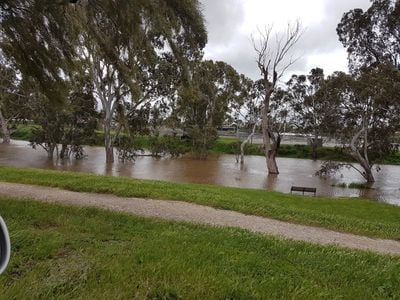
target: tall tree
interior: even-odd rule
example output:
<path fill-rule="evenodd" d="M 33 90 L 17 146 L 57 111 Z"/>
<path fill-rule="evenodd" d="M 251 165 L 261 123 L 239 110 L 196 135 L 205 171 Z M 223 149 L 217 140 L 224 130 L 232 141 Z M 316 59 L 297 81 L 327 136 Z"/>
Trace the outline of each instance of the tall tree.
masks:
<path fill-rule="evenodd" d="M 104 114 L 103 125 L 105 136 L 106 158 L 108 162 L 113 162 L 113 141 L 111 132 L 113 119 L 117 105 L 129 100 L 138 105 L 143 104 L 156 90 L 163 78 L 160 74 L 160 60 L 169 58 L 171 63 L 175 68 L 173 75 L 178 74 L 187 77 L 185 65 L 189 62 L 200 58 L 207 39 L 203 18 L 197 0 L 176 1 L 172 0 L 147 0 L 125 1 L 93 0 L 80 1 L 79 5 L 65 5 L 44 0 L 6 0 L 2 5 L 1 21 L 5 38 L 2 46 L 10 56 L 14 57 L 22 74 L 33 77 L 42 89 L 44 94 L 52 101 L 56 98 L 65 99 L 71 69 L 86 66 L 91 76 L 96 96 L 100 100 Z M 76 63 L 85 58 L 86 64 Z"/>
<path fill-rule="evenodd" d="M 292 75 L 291 79 L 287 82 L 287 98 L 293 110 L 293 115 L 291 119 L 291 122 L 304 133 L 312 134 L 313 138 L 311 139 L 312 153 L 314 159 L 317 159 L 317 150 L 322 141 L 322 134 L 329 134 L 330 123 L 335 121 L 332 117 L 332 112 L 334 108 L 331 101 L 325 97 L 324 90 L 325 79 L 323 70 L 320 68 L 313 68 L 308 75 Z"/>
<path fill-rule="evenodd" d="M 264 95 L 263 104 L 261 112 L 262 116 L 262 130 L 265 149 L 265 155 L 269 174 L 278 174 L 279 172 L 276 160 L 276 156 L 279 150 L 280 144 L 280 134 L 273 131 L 271 101 L 271 97 L 276 90 L 278 81 L 284 74 L 288 68 L 296 61 L 290 56 L 290 52 L 293 48 L 300 38 L 302 33 L 300 23 L 297 22 L 293 24 L 288 24 L 286 31 L 283 33 L 277 33 L 274 37 L 271 26 L 259 31 L 259 37 L 256 39 L 253 38 L 253 44 L 257 57 L 257 65 L 261 73 L 264 87 Z"/>
<path fill-rule="evenodd" d="M 3 56 L 0 56 L 0 135 L 3 139 L 3 143 L 7 144 L 10 143 L 10 121 L 14 120 L 19 117 L 20 113 L 18 109 L 21 109 L 20 105 L 22 101 L 21 102 L 21 98 L 25 97 L 19 92 L 19 82 L 17 78 L 17 74 L 12 66 L 6 63 Z"/>
<path fill-rule="evenodd" d="M 80 53 L 86 58 L 94 84 L 96 95 L 100 100 L 104 113 L 103 125 L 105 140 L 106 158 L 107 162 L 113 162 L 113 138 L 111 132 L 112 122 L 117 106 L 131 100 L 133 107 L 139 107 L 159 95 L 160 88 L 168 76 L 178 74 L 185 75 L 185 64 L 190 61 L 201 58 L 201 50 L 204 46 L 206 41 L 206 34 L 202 17 L 197 0 L 181 1 L 160 0 L 156 1 L 126 1 L 117 3 L 104 0 L 102 1 L 88 1 L 88 5 L 81 11 L 79 22 L 82 28 Z M 168 74 L 163 73 L 162 65 L 167 61 L 175 66 L 174 73 Z"/>
<path fill-rule="evenodd" d="M 345 13 L 337 27 L 337 32 L 340 40 L 348 51 L 350 67 L 354 71 L 363 66 L 367 66 L 379 63 L 389 62 L 400 69 L 400 0 L 371 0 L 371 5 L 365 12 L 361 9 L 354 9 Z"/>
<path fill-rule="evenodd" d="M 239 75 L 234 68 L 224 62 L 207 60 L 198 63 L 191 73 L 191 80 L 190 84 L 182 86 L 179 95 L 176 108 L 178 118 L 182 120 L 183 129 L 187 131 L 191 137 L 192 141 L 192 148 L 200 157 L 204 157 L 213 141 L 217 138 L 216 128 L 222 125 L 227 116 L 231 102 L 237 102 L 237 98 L 241 97 L 244 77 Z"/>
<path fill-rule="evenodd" d="M 68 158 L 73 155 L 76 158 L 81 158 L 84 154 L 82 145 L 93 135 L 97 125 L 98 115 L 96 111 L 96 101 L 93 95 L 93 88 L 90 80 L 86 77 L 78 77 L 73 80 L 74 84 L 71 88 L 67 99 L 61 104 L 56 106 L 46 97 L 37 91 L 37 89 L 33 86 L 29 95 L 29 105 L 31 112 L 31 117 L 37 126 L 32 130 L 31 145 L 35 148 L 39 146 L 46 150 L 49 158 L 53 158 L 55 153 L 58 158 Z"/>
<path fill-rule="evenodd" d="M 381 64 L 375 67 L 362 68 L 359 78 L 339 72 L 328 78 L 324 92 L 327 98 L 336 105 L 336 109 L 330 114 L 336 121 L 331 123 L 331 127 L 336 130 L 336 135 L 342 142 L 349 153 L 360 165 L 361 169 L 353 164 L 327 162 L 321 170 L 328 172 L 344 165 L 350 166 L 355 169 L 370 183 L 375 181 L 372 170 L 374 164 L 395 149 L 391 139 L 396 131 L 400 130 L 400 72 L 390 64 Z"/>
<path fill-rule="evenodd" d="M 67 95 L 68 88 L 67 88 L 70 72 L 74 65 L 75 55 L 75 34 L 71 27 L 71 23 L 68 17 L 68 11 L 72 8 L 62 5 L 58 1 L 38 0 L 5 0 L 0 2 L 0 46 L 6 56 L 10 58 L 14 63 L 15 67 L 20 71 L 22 75 L 35 80 L 37 86 L 43 94 L 47 96 L 50 101 L 57 104 L 61 103 Z"/>

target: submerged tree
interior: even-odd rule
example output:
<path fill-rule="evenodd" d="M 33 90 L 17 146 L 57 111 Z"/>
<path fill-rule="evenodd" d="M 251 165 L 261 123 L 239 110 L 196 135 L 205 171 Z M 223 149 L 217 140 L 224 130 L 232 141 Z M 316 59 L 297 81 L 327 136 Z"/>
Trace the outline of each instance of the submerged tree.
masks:
<path fill-rule="evenodd" d="M 130 101 L 134 107 L 140 107 L 155 97 L 160 96 L 160 87 L 164 88 L 169 76 L 185 75 L 185 66 L 189 61 L 201 58 L 201 51 L 206 41 L 206 33 L 202 17 L 197 0 L 185 1 L 125 1 L 116 3 L 105 0 L 103 1 L 90 1 L 81 10 L 79 21 L 81 29 L 80 42 L 80 54 L 86 58 L 95 88 L 95 92 L 101 103 L 104 114 L 103 123 L 105 141 L 106 157 L 107 162 L 112 162 L 114 158 L 113 151 L 113 137 L 111 131 L 117 106 L 126 102 Z M 167 62 L 175 67 L 170 74 L 164 74 L 162 66 Z"/>
<path fill-rule="evenodd" d="M 293 110 L 292 123 L 303 132 L 306 133 L 312 134 L 311 143 L 313 159 L 317 159 L 317 151 L 318 147 L 322 146 L 322 134 L 330 134 L 330 127 L 331 123 L 337 121 L 332 118 L 334 108 L 331 101 L 325 97 L 324 88 L 325 80 L 323 70 L 319 68 L 313 68 L 308 75 L 292 75 L 291 79 L 287 82 L 287 92 L 289 104 Z"/>
<path fill-rule="evenodd" d="M 259 37 L 256 39 L 253 38 L 253 45 L 257 55 L 257 65 L 261 73 L 264 87 L 264 95 L 263 104 L 261 112 L 262 118 L 262 130 L 265 149 L 265 155 L 269 174 L 278 174 L 279 172 L 276 160 L 276 156 L 280 146 L 280 134 L 274 131 L 272 121 L 271 98 L 277 87 L 279 79 L 284 75 L 286 70 L 296 61 L 289 55 L 293 48 L 300 38 L 302 33 L 300 23 L 297 22 L 293 24 L 288 24 L 286 32 L 273 35 L 272 27 L 267 27 L 263 30 L 259 30 Z"/>
<path fill-rule="evenodd" d="M 183 129 L 189 134 L 192 144 L 192 149 L 200 157 L 205 157 L 212 143 L 216 140 L 217 136 L 216 128 L 222 125 L 227 116 L 230 102 L 241 96 L 242 86 L 242 77 L 229 65 L 223 62 L 207 60 L 198 63 L 192 71 L 191 82 L 180 89 L 179 95 L 176 106 L 176 115 L 182 121 Z"/>
<path fill-rule="evenodd" d="M 76 68 L 84 68 L 90 74 L 96 97 L 101 102 L 104 113 L 103 125 L 105 139 L 106 159 L 110 163 L 114 160 L 112 132 L 113 120 L 117 105 L 130 101 L 139 107 L 159 92 L 159 86 L 164 84 L 165 77 L 172 76 L 187 77 L 186 66 L 189 62 L 200 58 L 207 39 L 203 18 L 197 0 L 178 1 L 168 0 L 150 1 L 146 0 L 130 1 L 89 0 L 83 1 L 78 5 L 59 5 L 68 1 L 24 0 L 5 0 L 0 5 L 1 12 L 0 19 L 3 39 L 1 46 L 9 57 L 13 58 L 22 75 L 34 79 L 42 94 L 46 96 L 51 103 L 65 101 L 68 94 L 68 85 L 72 79 L 71 74 Z M 161 68 L 161 61 L 169 61 L 174 71 L 170 74 L 165 74 Z"/>
<path fill-rule="evenodd" d="M 35 149 L 38 146 L 42 147 L 47 153 L 49 158 L 53 158 L 55 153 L 57 158 L 68 158 L 72 156 L 76 158 L 82 158 L 84 154 L 82 145 L 93 135 L 97 125 L 98 115 L 96 111 L 96 101 L 93 95 L 92 87 L 88 78 L 76 78 L 74 86 L 72 87 L 68 97 L 62 104 L 55 107 L 46 97 L 37 92 L 33 91 L 30 95 L 29 106 L 31 110 L 31 116 L 36 125 L 32 131 L 31 144 Z"/>
<path fill-rule="evenodd" d="M 336 135 L 342 142 L 345 148 L 354 159 L 360 164 L 361 169 L 350 163 L 336 163 L 328 162 L 322 167 L 323 172 L 327 173 L 332 170 L 336 170 L 342 166 L 350 166 L 355 169 L 370 183 L 375 181 L 372 170 L 374 164 L 383 159 L 387 154 L 396 149 L 391 140 L 396 131 L 400 130 L 400 71 L 389 64 L 381 64 L 377 66 L 362 69 L 359 78 L 343 73 L 336 73 L 328 79 L 324 89 L 326 97 L 336 105 L 335 111 L 330 114 L 336 121 L 331 123 L 331 127 L 336 130 Z"/>
<path fill-rule="evenodd" d="M 246 146 L 251 142 L 257 130 L 260 125 L 261 118 L 261 114 L 260 112 L 262 104 L 263 86 L 260 80 L 255 82 L 247 78 L 242 78 L 242 91 L 241 96 L 236 100 L 239 102 L 233 102 L 232 107 L 234 111 L 235 120 L 236 120 L 237 131 L 239 134 L 239 123 L 243 124 L 242 125 L 242 129 L 246 129 L 249 133 L 246 138 L 241 141 L 239 147 L 240 153 L 237 157 L 237 162 L 244 163 L 245 150 Z"/>

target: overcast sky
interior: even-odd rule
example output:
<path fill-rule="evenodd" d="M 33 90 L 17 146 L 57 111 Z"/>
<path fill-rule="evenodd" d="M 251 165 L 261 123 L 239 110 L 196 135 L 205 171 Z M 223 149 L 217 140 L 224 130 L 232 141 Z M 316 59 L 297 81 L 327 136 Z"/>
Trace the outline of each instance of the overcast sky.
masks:
<path fill-rule="evenodd" d="M 208 44 L 205 49 L 205 58 L 224 61 L 235 67 L 237 71 L 246 75 L 253 79 L 259 79 L 260 74 L 255 63 L 255 53 L 251 41 L 251 34 L 256 35 L 257 27 L 261 28 L 272 23 L 276 31 L 284 29 L 288 22 L 298 20 L 302 23 L 304 30 L 303 36 L 297 46 L 295 55 L 301 58 L 287 72 L 289 77 L 292 73 L 303 74 L 307 73 L 314 67 L 322 67 L 327 75 L 335 71 L 347 71 L 347 53 L 337 38 L 336 27 L 345 11 L 355 8 L 361 8 L 365 10 L 369 7 L 369 0 L 241 0 L 201 0 L 208 31 Z"/>

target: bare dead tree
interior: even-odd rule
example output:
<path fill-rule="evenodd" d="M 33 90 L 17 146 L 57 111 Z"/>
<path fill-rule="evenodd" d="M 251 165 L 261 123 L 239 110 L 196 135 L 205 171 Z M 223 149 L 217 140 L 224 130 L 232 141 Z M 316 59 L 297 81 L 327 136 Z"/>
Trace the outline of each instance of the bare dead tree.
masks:
<path fill-rule="evenodd" d="M 290 55 L 295 45 L 299 40 L 303 33 L 300 22 L 296 21 L 295 23 L 289 23 L 285 31 L 273 34 L 273 26 L 268 26 L 258 30 L 257 38 L 252 37 L 253 46 L 256 53 L 256 61 L 262 77 L 264 86 L 264 97 L 261 112 L 262 121 L 261 125 L 265 150 L 265 155 L 269 174 L 278 174 L 279 172 L 276 160 L 276 156 L 280 146 L 280 137 L 279 133 L 274 132 L 273 128 L 272 113 L 270 103 L 271 97 L 275 90 L 280 79 L 285 73 L 289 67 L 295 63 L 297 59 Z"/>

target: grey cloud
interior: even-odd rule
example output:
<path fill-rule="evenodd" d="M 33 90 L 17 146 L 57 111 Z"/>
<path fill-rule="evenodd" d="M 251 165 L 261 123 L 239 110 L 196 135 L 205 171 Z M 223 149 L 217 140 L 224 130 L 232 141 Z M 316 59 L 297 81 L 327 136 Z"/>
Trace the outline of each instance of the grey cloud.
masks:
<path fill-rule="evenodd" d="M 343 14 L 351 9 L 358 8 L 365 8 L 369 6 L 369 1 L 367 0 L 338 1 L 324 0 L 324 15 L 320 24 L 317 24 L 312 27 L 306 28 L 303 38 L 298 45 L 301 46 L 308 51 L 319 53 L 330 52 L 334 49 L 341 48 L 342 46 L 338 40 L 336 32 L 336 28 L 341 19 Z"/>
<path fill-rule="evenodd" d="M 238 71 L 254 79 L 258 79 L 260 75 L 255 62 L 255 54 L 250 39 L 249 33 L 244 33 L 240 29 L 244 22 L 244 15 L 243 2 L 240 0 L 202 0 L 209 36 L 209 43 L 205 49 L 206 57 L 216 60 L 222 60 L 234 66 Z M 339 51 L 345 51 L 338 39 L 336 33 L 336 27 L 344 13 L 351 9 L 359 7 L 365 9 L 369 6 L 369 0 L 320 0 L 324 2 L 324 12 L 320 23 L 309 26 L 305 31 L 301 39 L 296 47 L 298 55 L 303 56 L 288 70 L 289 76 L 293 73 L 309 73 L 308 67 L 313 64 L 312 59 L 313 55 L 323 54 L 327 55 Z M 285 12 L 276 12 L 282 14 Z M 322 64 L 320 67 L 325 68 Z"/>
<path fill-rule="evenodd" d="M 213 45 L 223 45 L 228 43 L 235 38 L 235 35 L 244 19 L 243 3 L 239 0 L 201 0 L 206 18 L 206 23 L 208 31 L 209 43 Z"/>

